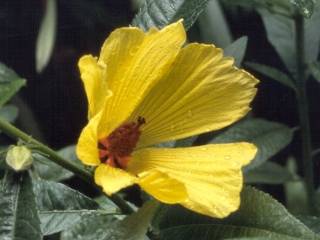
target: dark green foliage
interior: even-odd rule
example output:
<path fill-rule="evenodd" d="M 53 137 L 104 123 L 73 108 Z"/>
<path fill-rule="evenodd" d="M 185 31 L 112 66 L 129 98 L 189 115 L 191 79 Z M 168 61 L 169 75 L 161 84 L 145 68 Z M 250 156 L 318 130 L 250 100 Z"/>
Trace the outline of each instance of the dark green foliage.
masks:
<path fill-rule="evenodd" d="M 15 174 L 11 172 L 7 172 L 4 177 L 0 182 L 0 239 L 5 240 L 18 240 L 27 239 L 38 240 L 42 239 L 42 235 L 40 226 L 40 222 L 37 210 L 35 195 L 32 188 L 32 183 L 28 174 Z"/>

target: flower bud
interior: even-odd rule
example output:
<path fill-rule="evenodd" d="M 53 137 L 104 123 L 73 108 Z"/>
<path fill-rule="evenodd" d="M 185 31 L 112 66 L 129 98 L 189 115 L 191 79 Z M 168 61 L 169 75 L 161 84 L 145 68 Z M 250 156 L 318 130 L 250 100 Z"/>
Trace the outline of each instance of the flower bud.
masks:
<path fill-rule="evenodd" d="M 12 146 L 8 151 L 6 157 L 6 163 L 12 168 L 16 171 L 20 171 L 25 170 L 30 167 L 33 161 L 32 154 L 30 150 L 27 147 L 23 146 Z"/>

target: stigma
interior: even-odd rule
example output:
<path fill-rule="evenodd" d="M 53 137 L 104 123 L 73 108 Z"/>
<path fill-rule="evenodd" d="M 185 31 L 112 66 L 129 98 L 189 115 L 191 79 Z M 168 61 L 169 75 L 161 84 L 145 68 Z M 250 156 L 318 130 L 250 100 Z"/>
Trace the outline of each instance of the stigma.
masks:
<path fill-rule="evenodd" d="M 136 146 L 138 141 L 141 134 L 140 127 L 147 122 L 145 120 L 143 117 L 138 117 L 137 122 L 130 122 L 121 124 L 120 126 L 113 131 L 105 138 L 98 140 L 99 157 L 102 162 L 116 168 L 126 169 L 131 157 L 131 154 Z"/>

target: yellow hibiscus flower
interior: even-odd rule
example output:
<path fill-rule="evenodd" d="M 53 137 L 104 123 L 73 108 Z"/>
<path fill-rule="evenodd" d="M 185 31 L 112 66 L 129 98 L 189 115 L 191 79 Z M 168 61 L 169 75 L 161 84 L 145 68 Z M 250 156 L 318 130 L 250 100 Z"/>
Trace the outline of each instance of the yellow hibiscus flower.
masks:
<path fill-rule="evenodd" d="M 160 201 L 169 204 L 178 204 L 202 214 L 222 218 L 239 208 L 240 201 L 240 193 L 243 183 L 241 168 L 253 159 L 257 151 L 255 146 L 249 143 L 213 144 L 202 146 L 183 148 L 157 148 L 153 146 L 159 143 L 180 139 L 225 127 L 244 116 L 250 109 L 249 105 L 255 95 L 257 80 L 250 74 L 233 66 L 233 59 L 223 57 L 222 50 L 211 45 L 195 43 L 185 45 L 186 34 L 181 20 L 160 30 L 153 28 L 146 33 L 136 27 L 125 27 L 114 30 L 103 44 L 99 59 L 87 54 L 79 60 L 79 66 L 88 100 L 88 123 L 81 133 L 77 146 L 77 155 L 84 164 L 96 167 L 94 177 L 96 184 L 102 187 L 104 192 L 110 195 L 130 185 L 137 184 L 145 191 Z"/>

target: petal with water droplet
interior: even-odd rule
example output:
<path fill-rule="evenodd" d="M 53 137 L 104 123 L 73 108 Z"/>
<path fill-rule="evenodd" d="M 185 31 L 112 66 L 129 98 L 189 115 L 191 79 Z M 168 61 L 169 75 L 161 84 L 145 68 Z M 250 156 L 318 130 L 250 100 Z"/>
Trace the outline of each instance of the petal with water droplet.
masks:
<path fill-rule="evenodd" d="M 102 62 L 107 66 L 106 79 L 108 86 L 113 94 L 104 107 L 104 112 L 99 130 L 100 135 L 107 135 L 127 119 L 136 106 L 143 98 L 150 88 L 167 72 L 169 67 L 174 60 L 185 40 L 185 31 L 182 22 L 178 21 L 160 30 L 153 30 L 146 33 L 139 29 L 132 27 L 120 28 L 111 33 L 103 45 L 98 62 Z"/>
<path fill-rule="evenodd" d="M 97 63 L 97 59 L 90 55 L 86 55 L 81 57 L 78 63 L 81 75 L 81 78 L 84 84 L 85 90 L 87 96 L 88 102 L 88 117 L 89 119 L 95 116 L 101 110 L 104 105 L 106 98 L 111 97 L 111 91 L 108 89 L 106 81 L 103 76 L 104 76 L 106 70 L 106 66 L 102 66 Z"/>
<path fill-rule="evenodd" d="M 258 80 L 248 73 L 233 67 L 233 61 L 228 58 L 223 58 L 222 50 L 217 48 L 212 45 L 198 44 L 190 44 L 182 49 L 171 68 L 163 77 L 151 90 L 132 115 L 130 119 L 135 119 L 139 116 L 144 116 L 147 122 L 143 127 L 142 135 L 139 142 L 139 146 L 149 146 L 159 143 L 184 138 L 202 133 L 219 129 L 231 124 L 245 115 L 250 109 L 249 105 L 255 95 L 256 91 L 255 85 L 257 84 Z"/>
<path fill-rule="evenodd" d="M 121 189 L 134 184 L 137 180 L 135 176 L 132 175 L 121 169 L 111 167 L 105 164 L 101 164 L 95 169 L 94 178 L 96 184 L 102 187 L 104 192 L 110 195 L 120 190 Z"/>
<path fill-rule="evenodd" d="M 254 157 L 257 150 L 254 145 L 247 143 L 232 143 L 230 144 L 223 144 L 209 145 L 197 147 L 165 149 L 150 148 L 139 150 L 133 153 L 133 157 L 128 166 L 128 171 L 134 174 L 138 174 L 147 171 L 156 170 L 165 173 L 170 177 L 184 184 L 187 191 L 188 199 L 179 203 L 194 211 L 211 216 L 221 218 L 228 215 L 239 207 L 240 199 L 240 192 L 243 184 L 242 177 L 241 167 L 249 163 Z M 230 156 L 229 160 L 224 159 L 226 155 Z"/>

